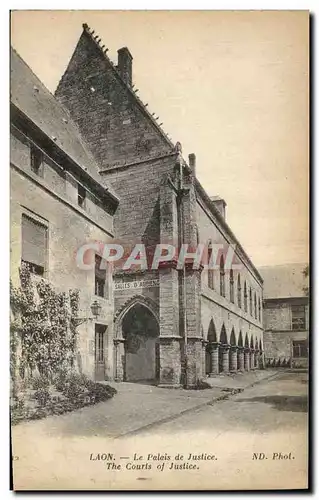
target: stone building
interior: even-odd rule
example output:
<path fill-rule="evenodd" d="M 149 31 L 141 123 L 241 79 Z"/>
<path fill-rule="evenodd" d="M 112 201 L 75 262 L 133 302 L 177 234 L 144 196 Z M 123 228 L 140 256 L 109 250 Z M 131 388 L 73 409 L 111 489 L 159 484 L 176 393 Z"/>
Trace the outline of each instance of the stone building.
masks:
<path fill-rule="evenodd" d="M 304 272 L 306 268 L 306 264 L 292 264 L 259 268 L 264 280 L 264 344 L 265 356 L 268 364 L 292 366 L 308 366 L 309 339 L 309 299 L 307 292 L 309 284 L 308 279 Z"/>
<path fill-rule="evenodd" d="M 79 340 L 77 358 L 80 369 L 91 377 L 99 379 L 112 378 L 114 300 L 111 273 L 97 266 L 90 271 L 85 271 L 76 266 L 75 255 L 78 248 L 86 241 L 99 240 L 110 241 L 114 238 L 113 219 L 119 199 L 99 174 L 100 168 L 81 137 L 78 128 L 71 118 L 68 112 L 46 88 L 16 52 L 11 49 L 11 145 L 10 160 L 11 182 L 11 277 L 14 285 L 19 285 L 19 268 L 22 260 L 27 263 L 35 280 L 39 277 L 49 280 L 60 292 L 78 288 L 80 296 Z M 98 319 L 92 315 L 91 306 L 96 300 L 101 307 Z"/>
<path fill-rule="evenodd" d="M 179 269 L 176 255 L 168 257 L 158 268 L 133 266 L 128 269 L 115 265 L 113 274 L 114 286 L 114 330 L 107 329 L 108 347 L 113 343 L 113 357 L 109 354 L 107 374 L 118 380 L 152 380 L 163 386 L 196 385 L 205 375 L 256 368 L 262 359 L 263 343 L 262 311 L 263 281 L 259 273 L 226 222 L 224 200 L 208 195 L 196 177 L 196 159 L 194 154 L 189 155 L 188 162 L 183 158 L 181 144 L 171 142 L 154 115 L 138 96 L 132 80 L 133 57 L 126 47 L 119 49 L 117 65 L 113 64 L 99 38 L 87 25 L 83 25 L 83 31 L 68 65 L 58 85 L 55 96 L 73 119 L 100 168 L 99 172 L 105 182 L 113 186 L 120 198 L 119 207 L 114 216 L 115 240 L 130 249 L 137 244 L 146 249 L 148 259 L 159 243 L 172 245 L 179 249 L 186 244 L 193 250 L 202 242 L 207 250 L 207 258 L 220 245 L 215 269 L 207 270 L 202 265 L 197 268 L 189 263 Z M 235 252 L 232 261 L 237 263 L 236 267 L 227 265 L 227 252 L 233 248 Z"/>

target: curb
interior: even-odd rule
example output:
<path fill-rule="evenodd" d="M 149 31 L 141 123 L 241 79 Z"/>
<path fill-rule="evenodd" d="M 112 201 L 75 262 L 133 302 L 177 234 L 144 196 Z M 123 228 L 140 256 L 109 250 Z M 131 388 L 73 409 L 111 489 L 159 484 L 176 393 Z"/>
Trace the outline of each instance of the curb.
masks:
<path fill-rule="evenodd" d="M 194 406 L 192 408 L 188 408 L 170 416 L 151 422 L 140 427 L 136 429 L 116 435 L 113 439 L 117 439 L 138 434 L 140 432 L 149 429 L 158 425 L 166 423 L 180 417 L 181 416 L 206 406 L 211 406 L 215 403 L 220 401 L 229 399 L 230 396 L 240 393 L 247 389 L 267 380 L 267 381 L 271 380 L 279 375 L 277 371 L 276 373 L 262 379 L 254 382 L 250 384 L 243 388 L 238 388 L 232 389 L 228 388 L 226 393 Z"/>

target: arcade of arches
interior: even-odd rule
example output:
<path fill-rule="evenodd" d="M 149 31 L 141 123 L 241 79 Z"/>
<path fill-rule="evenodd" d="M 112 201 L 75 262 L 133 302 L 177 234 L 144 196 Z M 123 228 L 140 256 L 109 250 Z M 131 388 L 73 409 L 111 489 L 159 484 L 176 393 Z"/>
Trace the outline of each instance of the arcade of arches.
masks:
<path fill-rule="evenodd" d="M 119 312 L 116 318 L 115 325 L 116 335 L 114 343 L 115 365 L 115 379 L 121 381 L 157 384 L 163 384 L 161 372 L 163 368 L 163 346 L 164 344 L 164 356 L 166 346 L 163 342 L 163 337 L 160 337 L 159 319 L 155 303 L 142 297 L 133 297 Z M 201 367 L 198 373 L 199 377 L 216 375 L 220 373 L 230 373 L 247 371 L 263 367 L 263 355 L 261 339 L 257 341 L 257 337 L 239 332 L 238 339 L 233 328 L 228 337 L 224 324 L 218 336 L 213 319 L 211 320 L 206 341 L 203 336 L 200 342 L 201 348 Z M 178 367 L 179 359 L 170 357 L 171 366 Z"/>
<path fill-rule="evenodd" d="M 222 326 L 219 338 L 218 338 L 213 319 L 211 320 L 208 333 L 205 350 L 205 367 L 206 375 L 216 375 L 220 373 L 225 373 L 241 371 L 248 371 L 263 367 L 263 356 L 262 343 L 256 338 L 251 337 L 250 342 L 246 332 L 244 340 L 242 332 L 239 333 L 237 343 L 234 330 L 233 328 L 228 342 L 225 326 Z"/>

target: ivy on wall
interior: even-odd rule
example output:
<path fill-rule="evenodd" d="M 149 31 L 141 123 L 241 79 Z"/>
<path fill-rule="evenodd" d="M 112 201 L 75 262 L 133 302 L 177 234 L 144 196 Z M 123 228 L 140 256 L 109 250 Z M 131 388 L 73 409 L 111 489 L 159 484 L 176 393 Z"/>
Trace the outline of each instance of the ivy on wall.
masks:
<path fill-rule="evenodd" d="M 37 370 L 42 374 L 50 378 L 58 369 L 72 367 L 76 356 L 77 324 L 77 319 L 79 307 L 79 290 L 70 290 L 68 294 L 64 292 L 57 292 L 50 283 L 43 279 L 34 280 L 26 264 L 22 264 L 20 271 L 20 287 L 15 287 L 10 283 L 11 322 L 10 327 L 10 347 L 11 351 L 10 362 L 11 377 L 16 378 L 17 374 L 24 378 L 27 371 Z"/>

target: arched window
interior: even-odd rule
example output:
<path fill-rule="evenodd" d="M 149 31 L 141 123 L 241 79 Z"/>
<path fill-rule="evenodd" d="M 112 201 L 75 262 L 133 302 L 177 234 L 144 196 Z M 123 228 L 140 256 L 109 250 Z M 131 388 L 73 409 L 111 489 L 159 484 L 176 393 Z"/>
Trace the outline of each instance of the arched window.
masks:
<path fill-rule="evenodd" d="M 246 282 L 245 280 L 244 289 L 244 311 L 247 312 L 248 312 L 248 302 L 247 287 Z"/>
<path fill-rule="evenodd" d="M 250 287 L 249 298 L 249 311 L 251 316 L 253 316 L 252 300 L 252 290 Z"/>
<path fill-rule="evenodd" d="M 224 262 L 224 258 L 222 254 L 220 261 L 220 295 L 224 297 L 225 297 L 225 277 Z"/>
<path fill-rule="evenodd" d="M 233 304 L 234 302 L 234 280 L 233 271 L 231 268 L 230 273 L 230 300 Z"/>
<path fill-rule="evenodd" d="M 261 301 L 259 297 L 258 302 L 259 317 L 259 321 L 261 321 Z"/>
<path fill-rule="evenodd" d="M 242 306 L 242 302 L 241 289 L 241 285 L 240 274 L 238 274 L 237 285 L 237 303 L 239 308 L 243 307 Z"/>
<path fill-rule="evenodd" d="M 211 268 L 208 268 L 207 275 L 208 273 L 208 286 L 210 289 L 214 289 L 214 277 L 213 272 L 215 271 Z M 208 263 L 207 261 L 208 266 L 209 266 L 212 256 L 212 249 L 210 248 L 208 248 Z M 213 262 L 212 261 L 211 266 L 213 266 Z"/>

